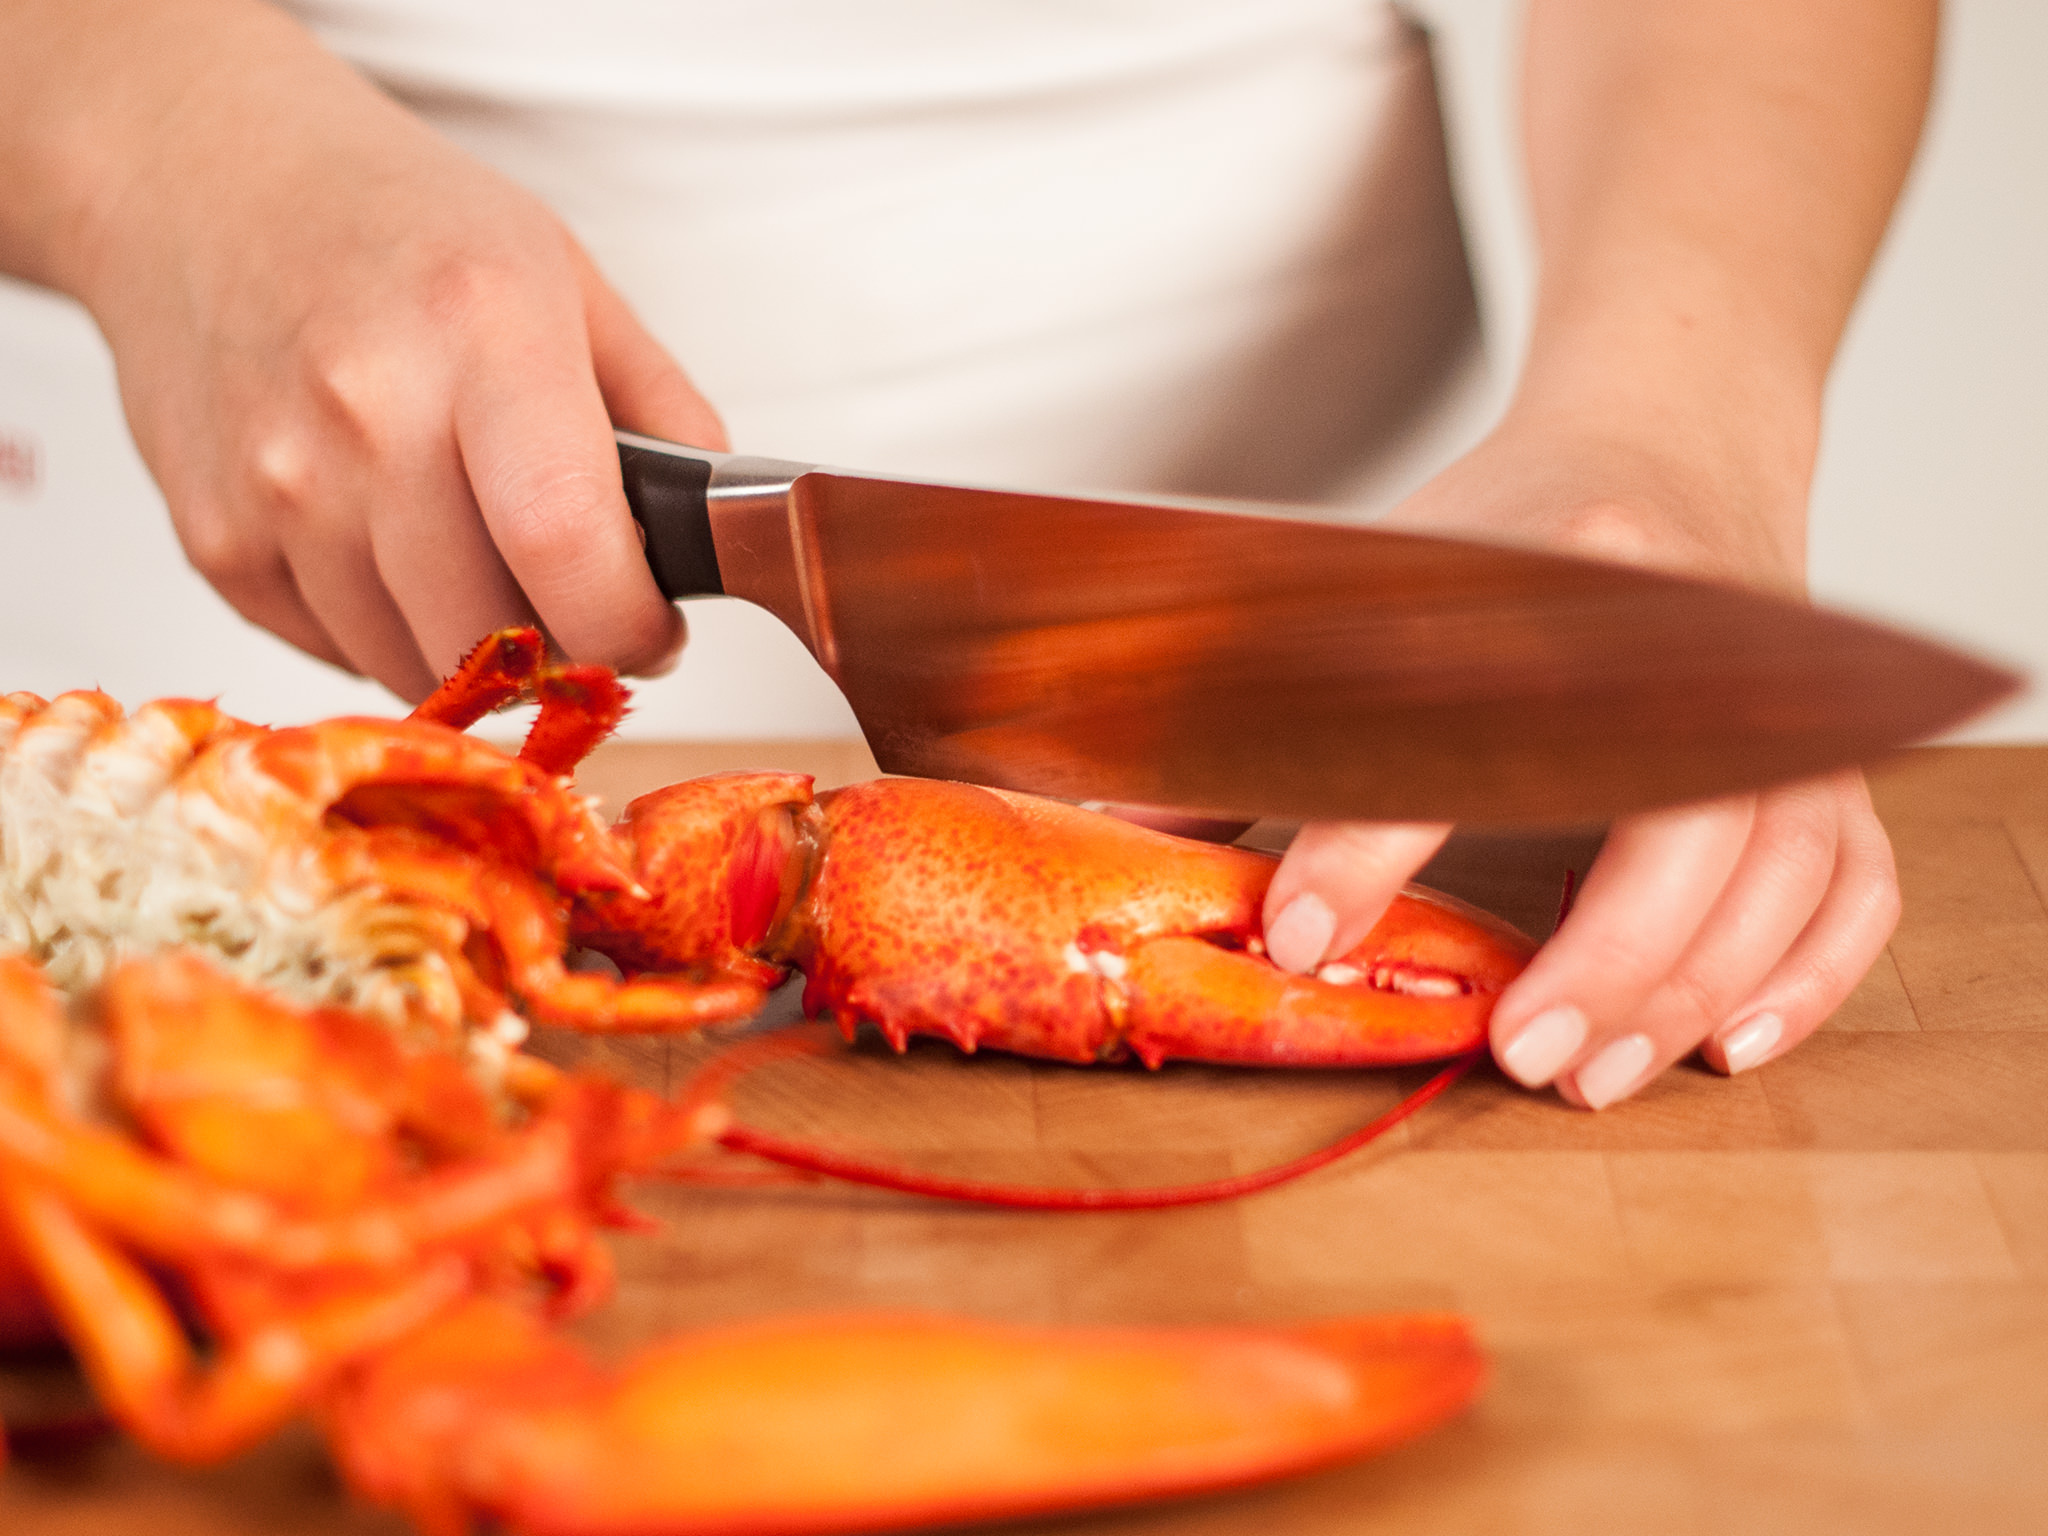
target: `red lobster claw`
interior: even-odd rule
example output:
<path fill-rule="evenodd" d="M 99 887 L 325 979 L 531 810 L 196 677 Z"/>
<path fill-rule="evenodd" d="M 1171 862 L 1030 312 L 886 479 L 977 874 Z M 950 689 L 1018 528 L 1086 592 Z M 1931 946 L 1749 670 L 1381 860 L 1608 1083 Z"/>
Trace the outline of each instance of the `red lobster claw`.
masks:
<path fill-rule="evenodd" d="M 1508 925 L 1443 895 L 1410 887 L 1360 945 L 1310 978 L 1281 971 L 1264 957 L 1259 909 L 1277 861 L 1264 854 L 1177 838 L 1051 800 L 958 784 L 906 779 L 872 781 L 812 798 L 806 777 L 740 773 L 676 784 L 635 801 L 618 827 L 648 898 L 604 894 L 578 907 L 576 937 L 634 968 L 729 967 L 745 959 L 794 964 L 806 974 L 805 1010 L 852 1028 L 868 1021 L 901 1049 L 911 1034 L 943 1035 L 968 1051 L 984 1046 L 1077 1063 L 1135 1055 L 1151 1066 L 1170 1058 L 1257 1065 L 1376 1065 L 1446 1058 L 1479 1045 L 1495 998 L 1535 948 Z"/>

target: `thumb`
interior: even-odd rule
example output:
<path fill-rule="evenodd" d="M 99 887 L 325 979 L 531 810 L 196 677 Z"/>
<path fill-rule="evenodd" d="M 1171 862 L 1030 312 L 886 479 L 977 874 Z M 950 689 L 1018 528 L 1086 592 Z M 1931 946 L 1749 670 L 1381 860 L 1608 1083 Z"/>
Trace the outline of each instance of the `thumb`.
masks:
<path fill-rule="evenodd" d="M 1327 960 L 1346 953 L 1367 935 L 1407 880 L 1435 853 L 1451 832 L 1450 824 L 1369 823 L 1312 823 L 1303 827 L 1288 849 L 1268 889 L 1264 905 L 1263 925 L 1268 956 L 1283 969 L 1306 974 Z"/>

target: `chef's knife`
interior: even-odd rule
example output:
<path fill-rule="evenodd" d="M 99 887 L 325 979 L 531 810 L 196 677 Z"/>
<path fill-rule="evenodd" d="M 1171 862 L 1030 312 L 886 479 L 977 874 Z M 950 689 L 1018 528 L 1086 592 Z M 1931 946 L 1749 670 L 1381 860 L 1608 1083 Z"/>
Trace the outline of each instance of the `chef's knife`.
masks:
<path fill-rule="evenodd" d="M 970 488 L 699 450 L 619 432 L 623 481 L 659 586 L 671 598 L 725 593 L 764 606 L 797 634 L 845 694 L 882 769 L 1066 796 L 1293 818 L 1582 821 L 1794 779 L 1864 759 L 1947 728 L 2015 690 L 2017 675 L 1897 630 L 1750 591 L 1532 550 L 1230 510 Z"/>

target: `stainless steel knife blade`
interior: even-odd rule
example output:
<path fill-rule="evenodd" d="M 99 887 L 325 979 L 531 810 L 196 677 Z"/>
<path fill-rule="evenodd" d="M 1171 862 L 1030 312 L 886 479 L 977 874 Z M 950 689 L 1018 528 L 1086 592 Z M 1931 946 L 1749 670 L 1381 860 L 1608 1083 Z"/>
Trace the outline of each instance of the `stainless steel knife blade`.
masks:
<path fill-rule="evenodd" d="M 1751 591 L 1544 552 L 1231 509 L 1057 496 L 910 481 L 797 463 L 723 456 L 620 433 L 623 476 L 658 579 L 671 597 L 722 592 L 764 605 L 797 633 L 845 693 L 882 768 L 1067 797 L 1129 801 L 1251 816 L 1535 823 L 1589 820 L 1786 781 L 1867 759 L 1951 726 L 2017 689 L 2016 674 L 1893 628 Z"/>

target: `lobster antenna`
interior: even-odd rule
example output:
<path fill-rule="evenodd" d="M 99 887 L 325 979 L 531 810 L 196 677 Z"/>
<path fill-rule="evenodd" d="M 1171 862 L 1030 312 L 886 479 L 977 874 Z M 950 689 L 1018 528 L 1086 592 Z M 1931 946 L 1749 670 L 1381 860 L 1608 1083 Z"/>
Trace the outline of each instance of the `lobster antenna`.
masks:
<path fill-rule="evenodd" d="M 1387 1112 L 1326 1146 L 1282 1164 L 1241 1176 L 1179 1185 L 1138 1188 L 1064 1187 L 972 1180 L 915 1170 L 811 1144 L 746 1125 L 734 1118 L 723 1096 L 733 1083 L 774 1061 L 796 1055 L 823 1054 L 838 1048 L 831 1031 L 793 1029 L 737 1044 L 709 1062 L 686 1084 L 679 1110 L 697 1119 L 705 1137 L 721 1147 L 814 1175 L 915 1195 L 1008 1208 L 1061 1211 L 1141 1211 L 1211 1203 L 1264 1191 L 1313 1172 L 1372 1142 L 1435 1099 L 1473 1068 L 1486 1052 L 1482 1046 L 1457 1057 Z"/>

